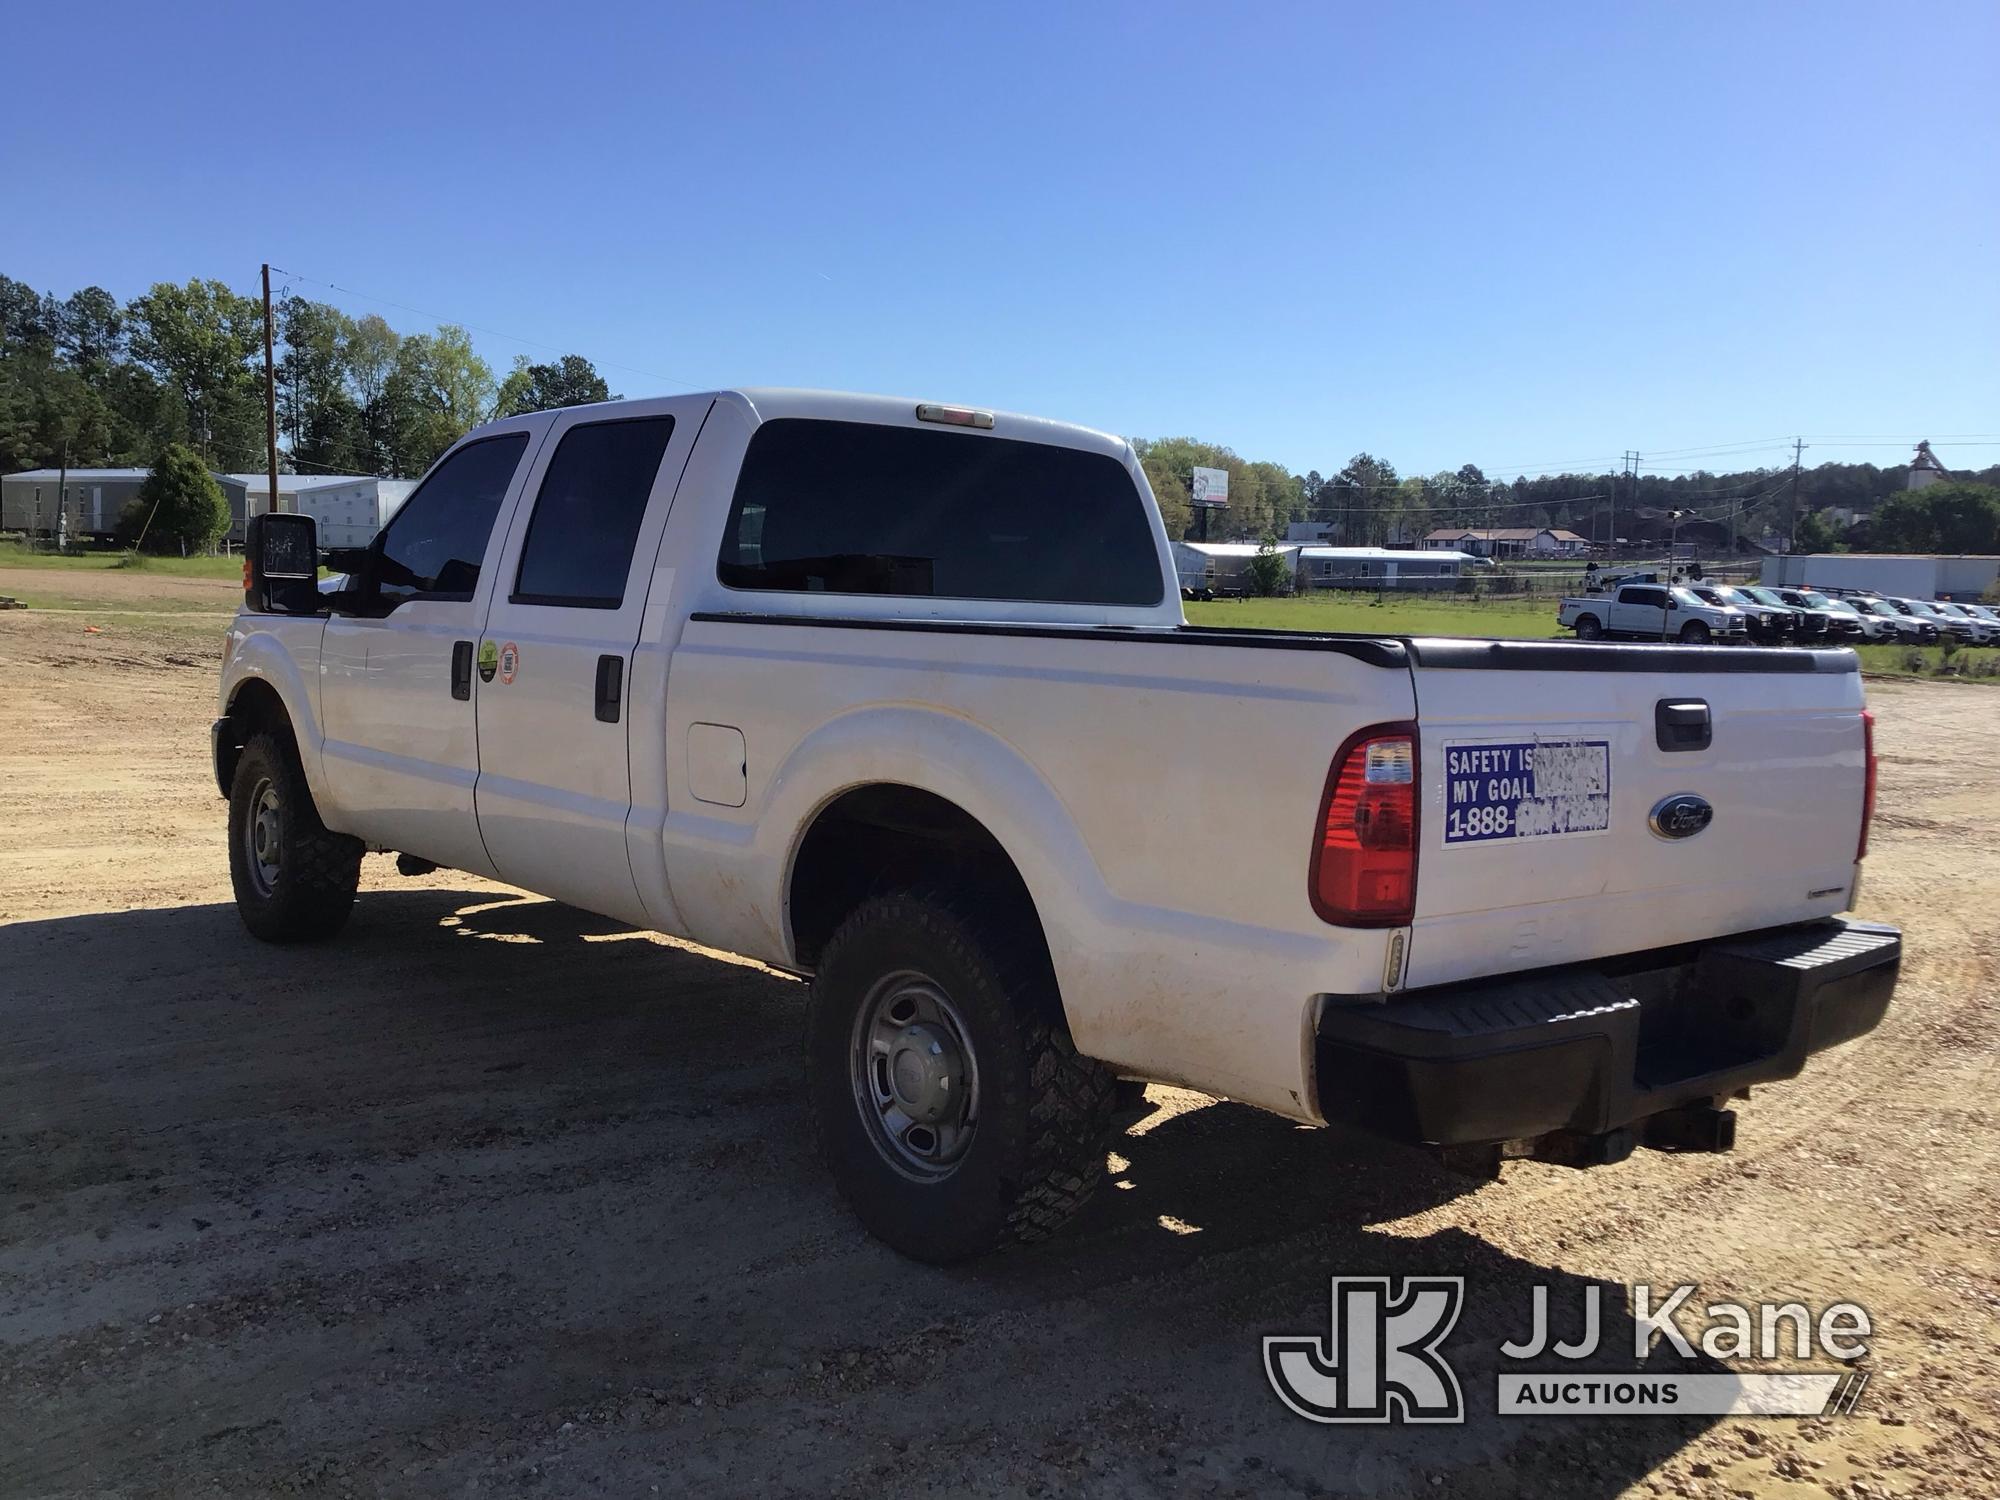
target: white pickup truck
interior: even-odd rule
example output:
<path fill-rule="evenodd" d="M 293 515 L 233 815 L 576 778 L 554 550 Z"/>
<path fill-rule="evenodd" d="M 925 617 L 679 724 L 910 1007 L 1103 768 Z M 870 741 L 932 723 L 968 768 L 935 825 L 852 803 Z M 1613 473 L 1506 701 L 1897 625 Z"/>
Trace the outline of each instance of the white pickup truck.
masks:
<path fill-rule="evenodd" d="M 1679 585 L 1621 584 L 1610 592 L 1563 598 L 1558 605 L 1558 625 L 1575 630 L 1579 640 L 1626 639 L 1706 644 L 1712 641 L 1741 642 L 1748 639 L 1749 618 L 1743 609 L 1706 601 L 1688 588 Z"/>
<path fill-rule="evenodd" d="M 1873 799 L 1871 736 L 1853 653 L 1435 639 L 1190 628 L 1182 619 L 1169 543 L 1132 447 L 1116 437 L 1029 417 L 856 396 L 750 390 L 542 412 L 488 424 L 447 452 L 366 552 L 331 557 L 346 576 L 324 591 L 309 517 L 259 517 L 249 550 L 245 608 L 229 631 L 213 745 L 239 911 L 252 934 L 276 942 L 329 938 L 349 919 L 366 851 L 464 870 L 812 977 L 807 1093 L 825 1160 L 865 1226 L 907 1254 L 943 1263 L 1050 1231 L 1100 1177 L 1119 1079 L 1169 1081 L 1312 1123 L 1345 1121 L 1489 1172 L 1511 1156 L 1592 1165 L 1634 1149 L 1727 1150 L 1736 1095 L 1877 1024 L 1901 960 L 1895 930 L 1848 920 Z"/>

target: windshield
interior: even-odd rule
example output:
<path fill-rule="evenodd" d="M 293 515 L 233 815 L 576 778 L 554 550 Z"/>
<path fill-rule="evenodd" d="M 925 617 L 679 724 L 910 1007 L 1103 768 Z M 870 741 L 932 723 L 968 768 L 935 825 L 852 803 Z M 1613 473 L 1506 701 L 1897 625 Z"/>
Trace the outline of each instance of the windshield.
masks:
<path fill-rule="evenodd" d="M 1861 600 L 1862 607 L 1869 612 L 1888 617 L 1897 617 L 1899 613 L 1883 600 L 1877 599 Z"/>
<path fill-rule="evenodd" d="M 1938 613 L 1928 604 L 1922 601 L 1908 600 L 1903 602 L 1907 610 L 1912 613 L 1934 616 Z"/>
<path fill-rule="evenodd" d="M 1857 615 L 1858 613 L 1853 604 L 1846 600 L 1828 599 L 1825 606 L 1834 611 Z"/>
<path fill-rule="evenodd" d="M 1785 602 L 1768 589 L 1755 586 L 1746 586 L 1741 591 L 1758 602 L 1766 605 L 1782 607 Z"/>
<path fill-rule="evenodd" d="M 1726 597 L 1722 591 L 1710 588 L 1696 588 L 1691 591 L 1699 598 L 1713 605 L 1724 606 L 1730 605 L 1733 601 Z"/>
<path fill-rule="evenodd" d="M 1812 591 L 1805 591 L 1802 596 L 1809 604 L 1816 608 L 1834 608 L 1834 602 L 1828 596 Z"/>

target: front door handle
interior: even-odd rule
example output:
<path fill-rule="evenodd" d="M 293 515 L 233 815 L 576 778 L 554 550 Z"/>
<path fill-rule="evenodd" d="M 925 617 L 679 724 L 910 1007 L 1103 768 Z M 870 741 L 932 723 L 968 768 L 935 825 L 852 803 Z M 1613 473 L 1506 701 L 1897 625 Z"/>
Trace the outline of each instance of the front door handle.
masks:
<path fill-rule="evenodd" d="M 472 641 L 459 641 L 453 643 L 451 670 L 451 694 L 454 699 L 469 700 L 471 695 L 474 649 Z"/>
<path fill-rule="evenodd" d="M 595 717 L 600 722 L 615 723 L 620 720 L 622 708 L 622 679 L 624 662 L 622 655 L 606 654 L 598 658 L 596 672 L 595 703 Z"/>

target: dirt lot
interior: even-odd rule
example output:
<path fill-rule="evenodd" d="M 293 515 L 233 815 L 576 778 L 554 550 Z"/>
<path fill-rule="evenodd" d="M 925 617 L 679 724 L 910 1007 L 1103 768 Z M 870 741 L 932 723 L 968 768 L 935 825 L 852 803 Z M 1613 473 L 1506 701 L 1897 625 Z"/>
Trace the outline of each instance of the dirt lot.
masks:
<path fill-rule="evenodd" d="M 1907 927 L 1911 960 L 1885 1028 L 1750 1104 L 1732 1157 L 1640 1157 L 1589 1175 L 1529 1164 L 1481 1186 L 1406 1157 L 1168 1090 L 1116 1146 L 1115 1183 L 1059 1242 L 949 1273 L 906 1264 L 860 1234 L 807 1154 L 796 1081 L 802 986 L 785 978 L 458 875 L 408 881 L 371 859 L 356 921 L 331 948 L 280 952 L 250 942 L 234 919 L 205 740 L 226 586 L 175 581 L 174 619 L 30 611 L 0 615 L 0 1494 L 838 1493 L 1939 1496 L 2000 1495 L 2000 1017 L 2000 692 L 1947 685 L 1876 685 L 1884 784 L 1864 911 Z M 1491 1413 L 1497 1341 L 1523 1332 L 1530 1285 L 1573 1308 L 1580 1286 L 1686 1281 L 1709 1297 L 1857 1299 L 1875 1315 L 1872 1380 L 1858 1414 L 1841 1422 L 1501 1419 Z M 1285 1413 L 1260 1373 L 1260 1335 L 1323 1329 L 1330 1273 L 1462 1273 L 1471 1305 L 1448 1346 L 1474 1412 L 1459 1428 L 1319 1428 Z M 61 582 L 72 603 L 143 608 L 146 590 L 111 574 Z M 48 593 L 49 576 L 0 573 L 0 594 Z"/>

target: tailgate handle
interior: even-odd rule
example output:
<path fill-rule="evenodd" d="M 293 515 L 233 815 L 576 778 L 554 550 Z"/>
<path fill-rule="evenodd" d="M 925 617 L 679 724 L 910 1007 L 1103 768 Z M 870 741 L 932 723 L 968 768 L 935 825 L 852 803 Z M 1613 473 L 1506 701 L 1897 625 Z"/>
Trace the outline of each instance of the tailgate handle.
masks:
<path fill-rule="evenodd" d="M 1662 699 L 1657 701 L 1655 711 L 1656 742 L 1660 750 L 1667 752 L 1701 751 L 1709 748 L 1712 741 L 1711 715 L 1708 703 L 1699 699 Z"/>

